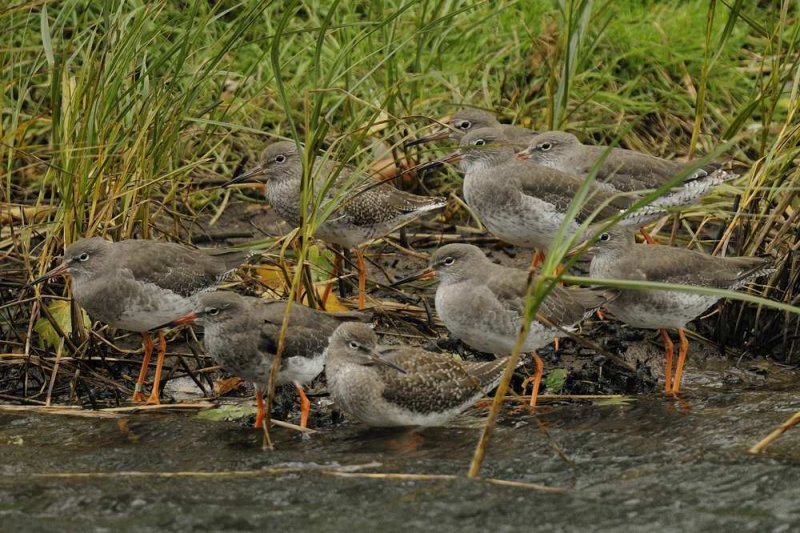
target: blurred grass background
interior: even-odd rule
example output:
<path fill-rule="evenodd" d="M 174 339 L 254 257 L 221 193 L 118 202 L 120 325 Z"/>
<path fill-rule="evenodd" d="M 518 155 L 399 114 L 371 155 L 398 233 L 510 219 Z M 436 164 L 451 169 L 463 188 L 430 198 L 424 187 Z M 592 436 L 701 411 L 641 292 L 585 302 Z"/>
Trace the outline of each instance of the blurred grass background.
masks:
<path fill-rule="evenodd" d="M 794 1 L 692 0 L 663 2 L 626 0 L 490 1 L 237 1 L 19 1 L 0 8 L 0 270 L 2 353 L 31 352 L 26 331 L 42 311 L 23 283 L 46 269 L 66 245 L 84 235 L 178 239 L 199 213 L 215 211 L 231 192 L 212 186 L 232 177 L 270 138 L 298 138 L 309 147 L 330 146 L 334 156 L 364 165 L 388 153 L 400 158 L 406 137 L 464 104 L 492 109 L 510 121 L 534 128 L 572 130 L 587 142 L 611 143 L 666 157 L 684 158 L 706 154 L 725 141 L 732 142 L 726 156 L 739 164 L 746 177 L 741 186 L 694 209 L 679 223 L 691 229 L 713 220 L 722 224 L 721 245 L 741 254 L 770 253 L 787 259 L 760 294 L 798 305 L 798 204 L 800 128 L 797 93 L 800 86 L 798 4 Z M 730 303 L 715 333 L 740 343 L 747 339 L 793 363 L 800 338 L 796 316 Z M 429 191 L 449 193 L 459 186 L 451 175 L 429 181 Z M 152 224 L 155 219 L 172 221 L 170 229 Z"/>

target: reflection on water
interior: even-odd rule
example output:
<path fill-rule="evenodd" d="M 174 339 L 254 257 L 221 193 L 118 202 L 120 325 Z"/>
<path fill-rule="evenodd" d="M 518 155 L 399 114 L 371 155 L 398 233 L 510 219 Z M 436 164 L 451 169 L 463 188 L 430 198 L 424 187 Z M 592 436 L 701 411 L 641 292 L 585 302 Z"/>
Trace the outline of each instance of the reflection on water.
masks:
<path fill-rule="evenodd" d="M 212 422 L 178 414 L 142 415 L 121 419 L 89 419 L 27 414 L 0 414 L 0 523 L 3 529 L 75 529 L 87 523 L 95 529 L 216 529 L 311 528 L 328 531 L 382 527 L 391 530 L 436 526 L 444 530 L 490 527 L 503 531 L 538 525 L 557 530 L 589 529 L 609 531 L 704 530 L 733 526 L 745 530 L 789 531 L 800 524 L 800 432 L 789 433 L 764 456 L 749 456 L 745 450 L 800 406 L 791 386 L 772 386 L 768 389 L 744 390 L 694 388 L 678 401 L 652 394 L 623 405 L 548 405 L 537 415 L 506 416 L 496 431 L 483 472 L 485 476 L 571 488 L 566 494 L 548 494 L 460 479 L 427 481 L 344 478 L 321 475 L 316 469 L 368 464 L 367 471 L 463 475 L 475 447 L 480 420 L 463 417 L 451 427 L 418 431 L 369 429 L 349 421 L 323 430 L 306 440 L 287 430 L 275 430 L 276 452 L 262 452 L 260 432 L 228 422 Z M 216 477 L 30 477 L 34 473 L 250 471 L 280 466 L 292 468 L 278 473 Z"/>

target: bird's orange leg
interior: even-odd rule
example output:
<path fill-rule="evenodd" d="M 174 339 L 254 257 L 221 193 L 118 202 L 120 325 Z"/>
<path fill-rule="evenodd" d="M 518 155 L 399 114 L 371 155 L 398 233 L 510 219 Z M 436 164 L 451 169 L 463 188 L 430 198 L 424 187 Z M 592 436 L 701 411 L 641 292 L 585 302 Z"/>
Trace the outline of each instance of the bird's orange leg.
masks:
<path fill-rule="evenodd" d="M 295 383 L 296 390 L 300 398 L 301 408 L 301 416 L 300 425 L 303 429 L 307 427 L 308 419 L 310 411 L 311 404 L 303 389 L 301 385 L 297 383 Z"/>
<path fill-rule="evenodd" d="M 322 301 L 323 307 L 327 304 L 327 300 L 332 290 L 333 285 L 335 280 L 340 274 L 342 270 L 342 255 L 335 252 L 333 264 L 333 268 L 330 280 L 326 286 L 325 290 L 322 297 Z"/>
<path fill-rule="evenodd" d="M 554 352 L 558 352 L 560 347 L 560 339 L 559 337 L 555 337 L 553 341 Z"/>
<path fill-rule="evenodd" d="M 532 257 L 530 268 L 530 270 L 534 270 L 540 266 L 545 261 L 546 257 L 544 253 L 540 250 L 536 250 Z"/>
<path fill-rule="evenodd" d="M 153 345 L 152 339 L 148 332 L 143 332 L 142 335 L 144 343 L 144 354 L 142 363 L 135 387 L 134 393 L 132 397 L 132 401 L 137 403 L 144 402 L 145 398 L 142 390 L 146 377 L 152 353 Z"/>
<path fill-rule="evenodd" d="M 256 385 L 255 390 L 257 409 L 256 419 L 254 424 L 254 428 L 259 428 L 262 426 L 265 416 L 265 407 L 263 399 L 263 394 L 260 388 Z"/>
<path fill-rule="evenodd" d="M 366 268 L 366 263 L 364 257 L 363 252 L 360 248 L 356 248 L 355 252 L 357 260 L 357 265 L 359 277 L 358 280 L 358 309 L 364 309 L 366 306 L 366 277 L 367 273 Z"/>
<path fill-rule="evenodd" d="M 679 327 L 678 332 L 680 342 L 679 345 L 679 351 L 672 391 L 673 394 L 679 394 L 682 377 L 683 369 L 685 363 L 689 347 L 688 342 L 685 334 L 685 330 Z"/>
<path fill-rule="evenodd" d="M 641 229 L 640 232 L 644 239 L 647 244 L 656 244 L 654 240 L 650 234 L 644 229 Z"/>
<path fill-rule="evenodd" d="M 669 395 L 672 391 L 672 369 L 674 350 L 674 346 L 667 330 L 662 328 L 659 331 L 663 340 L 665 348 L 665 392 Z"/>
<path fill-rule="evenodd" d="M 535 407 L 537 402 L 539 389 L 543 375 L 544 365 L 542 359 L 536 352 L 532 352 L 532 356 L 535 367 L 533 386 L 531 394 L 530 407 Z"/>
<path fill-rule="evenodd" d="M 163 365 L 165 360 L 166 342 L 163 331 L 159 330 L 158 333 L 158 338 L 159 348 L 155 374 L 153 383 L 151 393 L 146 402 L 149 405 L 158 405 L 161 403 L 159 398 L 160 394 L 160 384 Z"/>

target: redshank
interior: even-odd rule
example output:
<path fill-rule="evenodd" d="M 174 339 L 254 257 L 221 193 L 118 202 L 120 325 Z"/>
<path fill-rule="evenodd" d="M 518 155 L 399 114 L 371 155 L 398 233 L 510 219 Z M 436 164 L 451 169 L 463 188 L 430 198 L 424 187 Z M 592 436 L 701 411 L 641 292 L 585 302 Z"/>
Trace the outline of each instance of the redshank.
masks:
<path fill-rule="evenodd" d="M 734 290 L 741 288 L 754 279 L 774 272 L 771 258 L 743 257 L 717 257 L 687 249 L 668 246 L 649 246 L 637 244 L 631 229 L 615 227 L 601 234 L 590 249 L 593 253 L 589 274 L 595 278 L 659 282 Z M 718 296 L 704 295 L 675 291 L 621 289 L 617 298 L 607 304 L 607 308 L 616 318 L 632 327 L 650 329 L 659 329 L 665 344 L 665 389 L 667 393 L 679 393 L 688 347 L 684 327 L 719 300 Z M 679 353 L 673 380 L 672 368 L 673 347 L 666 328 L 677 329 L 680 341 Z"/>
<path fill-rule="evenodd" d="M 31 283 L 37 283 L 61 274 L 70 274 L 73 297 L 93 318 L 116 328 L 142 333 L 144 341 L 144 357 L 132 400 L 136 402 L 144 401 L 143 388 L 153 348 L 153 343 L 149 331 L 192 310 L 198 295 L 215 287 L 228 274 L 253 254 L 249 251 L 226 249 L 192 249 L 179 244 L 149 240 L 125 240 L 113 243 L 97 236 L 77 241 L 66 248 L 63 263 Z M 163 331 L 157 333 L 159 343 L 158 356 L 152 391 L 147 400 L 148 404 L 160 404 L 160 382 L 166 347 Z"/>
<path fill-rule="evenodd" d="M 436 354 L 417 347 L 403 346 L 379 347 L 376 334 L 368 325 L 348 322 L 338 327 L 331 337 L 327 351 L 325 372 L 329 390 L 338 407 L 368 425 L 380 427 L 401 426 L 440 426 L 471 406 L 497 385 L 508 362 L 506 358 L 480 363 L 460 363 L 446 354 Z"/>
<path fill-rule="evenodd" d="M 439 279 L 435 300 L 436 312 L 451 334 L 477 350 L 498 355 L 507 355 L 512 351 L 522 324 L 529 277 L 528 272 L 496 264 L 490 261 L 478 247 L 466 244 L 448 244 L 435 251 L 430 258 L 429 267 L 416 275 L 396 282 L 398 284 L 413 280 L 434 276 Z M 556 286 L 541 303 L 523 346 L 523 351 L 533 353 L 535 368 L 531 406 L 535 406 L 544 366 L 536 351 L 552 342 L 554 338 L 563 337 L 576 330 L 579 323 L 594 311 L 614 298 L 614 292 L 570 286 Z"/>
<path fill-rule="evenodd" d="M 570 203 L 583 185 L 584 179 L 552 168 L 517 159 L 502 133 L 494 129 L 484 129 L 471 132 L 462 138 L 459 151 L 442 161 L 458 159 L 465 174 L 464 185 L 464 199 L 491 232 L 510 244 L 547 251 L 565 219 Z M 717 176 L 695 181 L 660 198 L 621 219 L 620 225 L 638 227 L 666 214 L 669 207 L 684 206 L 726 178 Z M 583 221 L 593 215 L 596 224 L 619 214 L 634 203 L 636 196 L 622 196 L 618 193 L 609 191 L 593 181 L 589 186 L 589 194 L 574 219 L 567 221 L 567 237 L 575 233 Z"/>
<path fill-rule="evenodd" d="M 606 184 L 618 191 L 626 192 L 657 188 L 692 167 L 690 163 L 673 161 L 631 150 L 602 146 L 582 144 L 575 135 L 560 131 L 550 131 L 538 134 L 531 139 L 529 146 L 517 155 L 521 158 L 527 158 L 538 164 L 580 177 L 586 177 L 598 161 L 605 157 L 595 174 L 597 182 Z M 737 176 L 719 169 L 713 164 L 693 171 L 684 180 L 688 182 L 715 173 L 727 180 Z"/>
<path fill-rule="evenodd" d="M 466 108 L 456 112 L 447 122 L 449 127 L 442 127 L 431 134 L 409 142 L 404 146 L 409 147 L 441 139 L 449 139 L 457 141 L 467 133 L 483 128 L 497 128 L 509 142 L 513 146 L 519 150 L 526 148 L 537 133 L 536 131 L 514 125 L 501 124 L 493 113 L 475 108 Z"/>
<path fill-rule="evenodd" d="M 195 321 L 204 326 L 203 339 L 209 354 L 226 370 L 254 384 L 258 411 L 254 427 L 261 427 L 265 415 L 263 397 L 270 375 L 273 358 L 277 352 L 279 337 L 287 306 L 284 301 L 242 296 L 229 291 L 219 291 L 201 295 L 193 311 L 173 321 L 169 325 L 174 326 Z M 295 302 L 291 307 L 283 352 L 276 384 L 294 384 L 301 401 L 301 426 L 306 428 L 311 405 L 302 386 L 311 382 L 322 372 L 324 364 L 324 353 L 329 337 L 340 324 L 349 320 L 364 320 L 364 315 L 356 312 L 330 313 L 315 310 Z"/>
<path fill-rule="evenodd" d="M 355 249 L 359 274 L 359 309 L 365 308 L 366 267 L 362 247 L 366 243 L 383 236 L 429 211 L 443 207 L 446 203 L 444 198 L 420 196 L 402 191 L 388 184 L 377 184 L 368 178 L 353 177 L 353 169 L 344 167 L 331 188 L 326 190 L 322 179 L 315 180 L 315 193 L 335 202 L 340 202 L 338 206 L 316 230 L 316 236 L 321 240 L 348 248 Z M 262 153 L 258 164 L 252 169 L 228 182 L 225 186 L 261 176 L 266 178 L 266 197 L 271 206 L 290 224 L 299 226 L 303 217 L 300 196 L 303 171 L 303 155 L 294 142 L 281 141 L 269 145 Z M 318 160 L 321 170 L 318 175 L 323 178 L 337 171 L 340 165 L 333 161 Z"/>

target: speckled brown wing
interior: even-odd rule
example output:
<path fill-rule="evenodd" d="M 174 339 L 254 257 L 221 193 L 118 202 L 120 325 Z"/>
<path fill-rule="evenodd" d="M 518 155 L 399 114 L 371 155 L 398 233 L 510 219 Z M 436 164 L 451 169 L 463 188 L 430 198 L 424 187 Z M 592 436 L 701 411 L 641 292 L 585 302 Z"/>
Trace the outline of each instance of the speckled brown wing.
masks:
<path fill-rule="evenodd" d="M 380 223 L 389 222 L 420 211 L 444 205 L 445 198 L 418 196 L 398 189 L 388 184 L 379 185 L 367 184 L 355 190 L 343 204 L 337 212 L 343 214 L 347 221 L 358 226 L 365 226 Z"/>
<path fill-rule="evenodd" d="M 436 354 L 412 347 L 404 347 L 383 352 L 382 356 L 405 370 L 405 374 L 395 369 L 379 365 L 373 366 L 381 375 L 381 379 L 384 383 L 383 397 L 389 402 L 416 413 L 426 414 L 440 412 L 458 408 L 482 392 L 475 378 L 465 371 L 462 365 L 446 354 Z"/>
<path fill-rule="evenodd" d="M 113 244 L 123 267 L 129 270 L 137 281 L 148 282 L 170 290 L 182 296 L 187 297 L 216 285 L 225 274 L 247 259 L 249 252 L 228 249 L 210 250 L 191 249 L 175 243 L 131 240 L 125 240 Z"/>
<path fill-rule="evenodd" d="M 466 372 L 476 380 L 481 389 L 487 392 L 491 390 L 496 386 L 503 374 L 508 363 L 509 357 L 503 357 L 493 361 L 481 362 L 463 362 L 462 365 Z M 521 360 L 518 365 L 522 364 Z"/>
<path fill-rule="evenodd" d="M 697 251 L 667 246 L 634 245 L 625 255 L 614 263 L 615 277 L 622 279 L 663 282 L 676 284 L 699 285 L 717 288 L 735 288 L 741 286 L 746 281 L 769 271 L 772 260 L 768 258 L 746 257 L 723 258 L 708 255 Z"/>
<path fill-rule="evenodd" d="M 554 205 L 560 212 L 565 212 L 583 184 L 583 179 L 557 170 L 527 161 L 513 162 L 515 176 L 519 176 L 522 189 L 524 193 Z M 599 208 L 598 218 L 609 218 L 618 214 L 621 209 L 625 209 L 627 204 L 623 199 L 617 198 L 595 185 L 591 185 L 589 194 L 577 217 L 578 221 L 582 221 Z M 602 206 L 607 201 L 608 205 Z"/>

